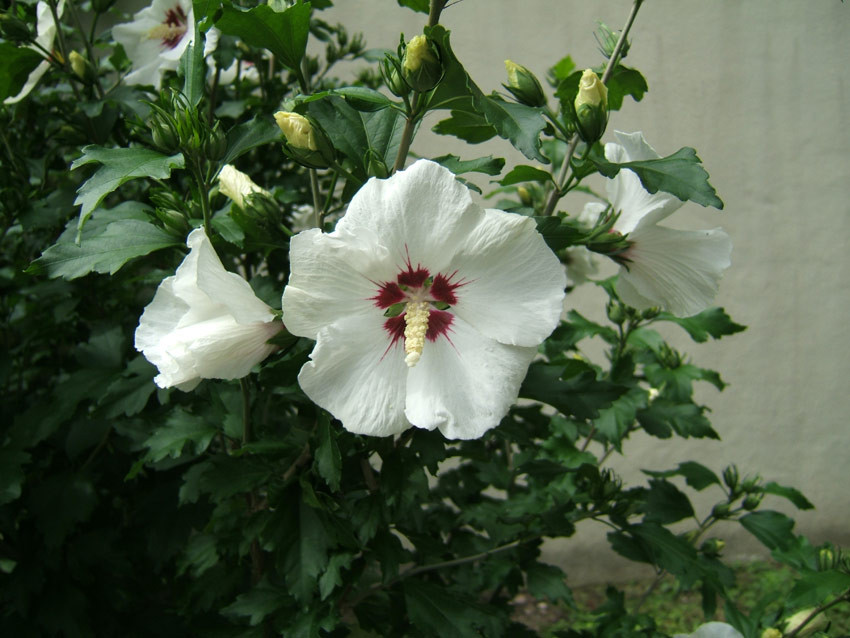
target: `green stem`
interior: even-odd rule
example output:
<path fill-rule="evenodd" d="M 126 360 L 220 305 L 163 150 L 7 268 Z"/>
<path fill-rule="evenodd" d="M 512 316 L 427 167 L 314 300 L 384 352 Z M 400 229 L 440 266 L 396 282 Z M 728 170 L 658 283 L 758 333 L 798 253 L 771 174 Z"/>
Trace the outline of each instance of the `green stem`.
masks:
<path fill-rule="evenodd" d="M 847 592 L 830 602 L 821 605 L 817 607 L 807 616 L 803 622 L 790 633 L 785 636 L 785 638 L 793 638 L 797 636 L 803 628 L 819 614 L 842 602 L 850 602 L 850 591 Z"/>
<path fill-rule="evenodd" d="M 194 166 L 193 171 L 198 186 L 201 203 L 203 218 L 204 229 L 208 238 L 212 239 L 211 216 L 211 207 L 209 197 L 209 183 L 204 177 L 202 168 L 198 159 L 194 158 L 193 162 Z"/>
<path fill-rule="evenodd" d="M 420 115 L 418 111 L 421 93 L 415 91 L 412 96 L 411 105 L 407 113 L 407 117 L 400 142 L 396 158 L 391 172 L 394 173 L 403 168 L 411 145 L 414 131 Z"/>
<path fill-rule="evenodd" d="M 562 192 L 565 184 L 570 166 L 570 161 L 579 141 L 579 136 L 574 134 L 564 158 L 558 182 L 558 187 L 552 191 L 543 213 L 544 217 L 552 215 L 559 200 L 563 196 Z M 603 84 L 607 83 L 616 66 L 630 30 L 635 20 L 643 0 L 635 0 L 632 10 L 621 33 L 601 80 Z"/>
<path fill-rule="evenodd" d="M 89 40 L 86 36 L 77 12 L 74 0 L 65 0 L 72 18 L 79 32 L 85 48 L 89 63 L 95 68 L 96 60 L 93 49 Z M 99 80 L 97 72 L 95 70 L 93 84 L 100 100 L 104 98 L 104 92 Z"/>

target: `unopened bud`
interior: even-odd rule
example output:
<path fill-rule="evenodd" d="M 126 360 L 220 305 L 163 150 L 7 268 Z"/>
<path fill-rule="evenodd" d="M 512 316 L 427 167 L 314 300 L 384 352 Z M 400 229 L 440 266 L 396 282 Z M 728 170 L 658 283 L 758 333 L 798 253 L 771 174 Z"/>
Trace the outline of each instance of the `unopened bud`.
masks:
<path fill-rule="evenodd" d="M 517 189 L 517 194 L 519 198 L 521 203 L 525 206 L 532 206 L 534 202 L 530 192 L 527 187 L 523 186 L 519 186 Z"/>
<path fill-rule="evenodd" d="M 114 4 L 116 0 L 92 0 L 92 8 L 98 13 L 104 13 Z"/>
<path fill-rule="evenodd" d="M 274 116 L 277 124 L 283 132 L 287 142 L 292 148 L 316 151 L 317 149 L 314 132 L 311 123 L 306 117 L 294 112 L 278 111 Z"/>
<path fill-rule="evenodd" d="M 0 15 L 0 33 L 6 40 L 16 43 L 25 43 L 33 40 L 33 34 L 28 24 L 15 16 L 5 13 Z"/>
<path fill-rule="evenodd" d="M 162 117 L 158 114 L 155 114 L 148 123 L 151 132 L 154 145 L 160 150 L 171 155 L 180 149 L 180 138 L 178 132 L 171 122 Z"/>
<path fill-rule="evenodd" d="M 782 632 L 775 628 L 768 628 L 763 631 L 760 638 L 782 638 Z"/>
<path fill-rule="evenodd" d="M 399 60 L 394 56 L 390 58 L 389 54 L 381 63 L 381 72 L 387 87 L 395 96 L 400 97 L 407 96 L 410 92 L 410 86 L 406 83 L 402 77 Z"/>
<path fill-rule="evenodd" d="M 178 236 L 184 237 L 189 229 L 189 224 L 185 217 L 181 212 L 171 209 L 156 208 L 154 212 L 167 228 L 173 231 Z"/>
<path fill-rule="evenodd" d="M 757 474 L 753 476 L 749 476 L 743 481 L 742 486 L 743 491 L 750 493 L 759 489 L 759 485 L 761 481 L 761 476 Z"/>
<path fill-rule="evenodd" d="M 443 69 L 432 45 L 425 35 L 417 35 L 408 42 L 404 50 L 401 66 L 404 79 L 410 87 L 419 92 L 429 91 L 437 85 L 442 77 Z"/>
<path fill-rule="evenodd" d="M 710 538 L 703 542 L 699 550 L 706 556 L 710 558 L 714 558 L 719 556 L 725 546 L 725 541 L 717 538 Z"/>
<path fill-rule="evenodd" d="M 380 155 L 370 148 L 367 151 L 364 157 L 364 164 L 366 167 L 368 175 L 383 179 L 389 177 L 389 171 L 386 164 Z"/>
<path fill-rule="evenodd" d="M 738 485 L 739 478 L 739 474 L 736 465 L 731 465 L 726 467 L 723 471 L 723 478 L 724 482 L 730 490 L 734 493 Z"/>
<path fill-rule="evenodd" d="M 214 126 L 209 132 L 208 136 L 204 143 L 205 156 L 211 161 L 216 162 L 222 158 L 225 154 L 227 149 L 227 139 L 225 134 L 220 128 L 220 123 L 216 122 Z"/>
<path fill-rule="evenodd" d="M 745 510 L 750 511 L 757 509 L 761 502 L 763 498 L 763 494 L 759 493 L 751 493 L 747 495 L 742 504 L 742 506 Z"/>
<path fill-rule="evenodd" d="M 601 138 L 607 126 L 608 115 L 607 108 L 607 88 L 592 70 L 586 69 L 579 82 L 579 91 L 574 102 L 578 132 L 583 141 L 590 145 Z"/>
<path fill-rule="evenodd" d="M 245 209 L 246 205 L 245 199 L 248 195 L 259 193 L 270 197 L 270 193 L 256 184 L 249 176 L 228 164 L 223 167 L 219 175 L 219 192 L 229 198 L 240 208 Z"/>
<path fill-rule="evenodd" d="M 809 608 L 797 612 L 785 621 L 784 631 L 786 635 L 790 634 L 799 629 L 796 636 L 801 637 L 808 636 L 826 627 L 828 620 L 824 613 L 819 613 L 803 626 L 803 624 L 812 613 L 815 608 Z"/>
<path fill-rule="evenodd" d="M 607 25 L 599 20 L 597 30 L 594 36 L 598 43 L 600 50 L 606 58 L 610 59 L 616 47 L 619 37 L 619 32 L 611 30 Z M 619 60 L 627 56 L 630 46 L 630 44 L 627 39 L 624 43 L 619 55 Z"/>
<path fill-rule="evenodd" d="M 817 564 L 819 572 L 831 569 L 835 567 L 836 563 L 834 552 L 828 547 L 824 547 L 819 550 L 817 557 Z"/>
<path fill-rule="evenodd" d="M 77 77 L 82 81 L 86 83 L 90 82 L 92 78 L 92 73 L 86 59 L 76 51 L 72 50 L 69 54 L 68 59 L 72 70 Z"/>
<path fill-rule="evenodd" d="M 730 510 L 730 505 L 727 503 L 719 503 L 714 506 L 712 510 L 712 514 L 714 517 L 719 519 L 724 518 L 727 516 Z"/>
<path fill-rule="evenodd" d="M 626 315 L 623 306 L 620 304 L 610 300 L 606 305 L 606 313 L 609 319 L 615 324 L 620 325 L 625 321 Z"/>
<path fill-rule="evenodd" d="M 545 106 L 546 102 L 546 96 L 539 81 L 533 73 L 525 67 L 517 64 L 510 60 L 505 60 L 505 65 L 508 77 L 508 84 L 502 84 L 520 103 L 528 106 L 537 107 Z"/>

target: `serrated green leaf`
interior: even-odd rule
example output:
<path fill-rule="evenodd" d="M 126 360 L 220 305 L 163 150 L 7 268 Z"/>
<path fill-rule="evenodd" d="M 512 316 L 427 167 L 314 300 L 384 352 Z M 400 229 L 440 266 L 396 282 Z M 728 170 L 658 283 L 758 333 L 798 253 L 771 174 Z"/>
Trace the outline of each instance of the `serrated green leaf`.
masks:
<path fill-rule="evenodd" d="M 473 600 L 465 598 L 434 584 L 412 578 L 404 581 L 404 597 L 408 615 L 412 624 L 425 635 L 437 637 L 448 636 L 460 638 L 477 638 L 482 635 L 493 636 L 501 634 L 502 623 L 496 615 L 485 610 Z"/>
<path fill-rule="evenodd" d="M 648 86 L 645 79 L 640 72 L 635 69 L 618 64 L 611 76 L 606 84 L 608 91 L 608 111 L 614 111 L 619 110 L 622 106 L 625 95 L 631 96 L 637 102 L 641 101 L 644 95 L 648 90 Z"/>
<path fill-rule="evenodd" d="M 647 191 L 654 194 L 660 190 L 671 194 L 683 201 L 693 201 L 704 206 L 712 206 L 719 209 L 723 209 L 723 202 L 717 196 L 715 190 L 708 181 L 708 174 L 701 165 L 701 161 L 693 148 L 683 147 L 673 154 L 659 159 L 639 160 L 617 164 L 607 161 L 600 147 L 596 145 L 587 157 L 605 177 L 614 178 L 621 169 L 631 170 L 636 174 Z"/>
<path fill-rule="evenodd" d="M 45 250 L 43 254 L 30 265 L 26 272 L 33 274 L 46 274 L 51 278 L 62 277 L 70 280 L 86 275 L 92 272 L 113 274 L 131 259 L 149 254 L 162 249 L 183 245 L 175 237 L 158 227 L 146 222 L 135 220 L 119 220 L 108 225 L 102 233 L 84 238 L 79 245 L 64 235 L 59 242 Z"/>
<path fill-rule="evenodd" d="M 690 461 L 679 463 L 678 468 L 666 471 L 659 471 L 641 470 L 647 475 L 660 478 L 668 478 L 674 476 L 683 476 L 687 484 L 697 490 L 700 491 L 713 484 L 721 485 L 720 480 L 715 473 L 708 468 L 696 462 Z"/>
<path fill-rule="evenodd" d="M 562 80 L 572 74 L 576 67 L 575 63 L 569 55 L 568 55 L 557 62 L 549 71 L 552 77 L 556 80 Z"/>
<path fill-rule="evenodd" d="M 328 548 L 330 544 L 327 527 L 323 522 L 318 512 L 301 500 L 290 514 L 291 520 L 287 526 L 286 549 L 282 557 L 286 583 L 291 593 L 302 603 L 306 603 L 315 595 L 318 576 L 326 569 L 328 562 Z"/>
<path fill-rule="evenodd" d="M 785 498 L 791 502 L 799 509 L 803 510 L 814 509 L 814 505 L 798 490 L 792 487 L 780 485 L 774 482 L 769 482 L 762 488 L 765 493 L 776 495 Z"/>
<path fill-rule="evenodd" d="M 484 116 L 487 122 L 493 126 L 499 136 L 510 141 L 516 149 L 528 158 L 546 164 L 550 162 L 540 151 L 540 134 L 547 125 L 542 115 L 542 109 L 504 100 L 494 93 L 490 96 L 482 96 L 475 101 L 475 106 Z"/>
<path fill-rule="evenodd" d="M 607 381 L 596 379 L 596 374 L 590 366 L 574 359 L 563 365 L 551 365 L 538 362 L 532 364 L 520 389 L 520 397 L 540 401 L 558 409 L 563 415 L 571 415 L 581 419 L 592 419 L 599 416 L 599 409 L 610 406 L 613 401 L 624 393 L 627 389 Z"/>
<path fill-rule="evenodd" d="M 574 220 L 566 218 L 560 218 L 553 216 L 536 216 L 535 220 L 538 232 L 542 235 L 548 246 L 554 251 L 558 251 L 568 247 L 584 243 L 591 231 Z"/>
<path fill-rule="evenodd" d="M 93 162 L 98 162 L 103 165 L 78 189 L 78 195 L 73 204 L 81 206 L 78 224 L 78 236 L 92 212 L 98 207 L 105 197 L 127 181 L 141 177 L 164 179 L 169 177 L 172 169 L 184 167 L 184 159 L 182 154 L 168 156 L 153 150 L 138 147 L 126 148 L 106 148 L 90 144 L 82 149 L 83 155 L 71 164 L 71 170 Z"/>
<path fill-rule="evenodd" d="M 332 555 L 330 559 L 326 570 L 319 580 L 319 590 L 321 599 L 324 600 L 329 596 L 336 587 L 342 586 L 344 582 L 342 578 L 341 571 L 350 565 L 354 557 L 352 554 L 346 553 Z"/>
<path fill-rule="evenodd" d="M 804 573 L 794 585 L 786 605 L 792 609 L 796 608 L 815 607 L 827 601 L 830 597 L 842 594 L 850 590 L 850 574 L 833 570 Z"/>
<path fill-rule="evenodd" d="M 281 608 L 287 601 L 287 593 L 283 589 L 271 587 L 266 582 L 237 597 L 236 601 L 221 610 L 223 614 L 248 617 L 250 626 L 257 626 L 269 615 Z"/>
<path fill-rule="evenodd" d="M 669 438 L 674 430 L 681 437 L 709 438 L 719 439 L 718 435 L 713 429 L 709 421 L 704 415 L 705 409 L 691 402 L 680 403 L 662 399 L 657 399 L 647 408 L 639 411 L 637 415 L 638 420 L 645 431 L 654 436 L 661 438 Z"/>
<path fill-rule="evenodd" d="M 193 42 L 189 44 L 180 59 L 177 71 L 179 77 L 183 78 L 183 93 L 192 106 L 197 106 L 204 94 L 207 68 L 204 58 L 204 53 L 206 36 L 199 28 L 197 20 L 191 27 L 194 31 L 194 37 Z M 195 20 L 201 19 L 196 15 Z"/>
<path fill-rule="evenodd" d="M 598 433 L 607 441 L 613 444 L 616 450 L 621 451 L 623 437 L 634 423 L 636 418 L 637 410 L 646 406 L 647 392 L 639 388 L 633 388 L 615 400 L 609 407 L 600 409 L 598 418 L 593 421 Z"/>
<path fill-rule="evenodd" d="M 782 513 L 769 510 L 760 510 L 746 514 L 738 519 L 741 525 L 767 547 L 772 550 L 789 548 L 793 543 L 795 538 L 793 532 L 795 521 Z"/>
<path fill-rule="evenodd" d="M 478 144 L 493 138 L 497 134 L 496 130 L 483 116 L 466 111 L 452 110 L 449 118 L 439 121 L 432 129 L 436 134 L 453 136 L 472 144 Z"/>
<path fill-rule="evenodd" d="M 501 179 L 498 183 L 504 186 L 525 182 L 534 182 L 545 183 L 550 182 L 554 183 L 554 177 L 547 171 L 526 165 L 518 165 L 511 170 L 505 177 Z"/>
<path fill-rule="evenodd" d="M 650 483 L 646 501 L 646 520 L 664 525 L 676 522 L 685 518 L 693 516 L 695 513 L 688 497 L 673 484 L 663 479 L 652 479 Z"/>
<path fill-rule="evenodd" d="M 178 458 L 186 446 L 190 447 L 190 454 L 200 454 L 206 450 L 218 430 L 215 426 L 202 417 L 187 412 L 179 408 L 172 412 L 165 424 L 157 429 L 145 442 L 148 451 L 144 459 L 148 462 L 157 462 L 167 457 Z"/>
<path fill-rule="evenodd" d="M 0 42 L 0 101 L 18 94 L 28 79 L 30 74 L 44 59 L 39 53 L 27 47 L 18 47 L 9 42 Z"/>
<path fill-rule="evenodd" d="M 506 161 L 502 158 L 495 158 L 489 155 L 481 158 L 470 160 L 461 160 L 458 156 L 452 155 L 445 155 L 437 157 L 431 159 L 444 166 L 456 175 L 472 172 L 477 172 L 493 176 L 498 175 L 504 167 Z"/>
<path fill-rule="evenodd" d="M 216 27 L 226 34 L 238 36 L 248 45 L 268 49 L 289 69 L 300 72 L 299 68 L 305 53 L 309 32 L 311 6 L 309 2 L 297 4 L 282 12 L 276 12 L 268 5 L 262 4 L 244 12 L 228 4 L 224 6 L 222 15 L 216 22 Z"/>
<path fill-rule="evenodd" d="M 404 7 L 410 8 L 414 11 L 423 13 L 428 14 L 430 5 L 429 0 L 397 0 L 399 6 Z"/>
<path fill-rule="evenodd" d="M 319 420 L 318 431 L 319 442 L 315 452 L 315 462 L 319 473 L 333 491 L 338 491 L 340 485 L 342 465 L 341 454 L 332 430 L 329 418 L 323 413 Z"/>
<path fill-rule="evenodd" d="M 661 321 L 668 321 L 676 323 L 686 330 L 694 341 L 701 343 L 707 341 L 709 336 L 715 339 L 745 331 L 747 327 L 734 322 L 722 308 L 714 307 L 692 316 L 684 318 L 677 317 L 667 312 L 660 313 L 656 320 Z"/>
<path fill-rule="evenodd" d="M 222 160 L 222 164 L 229 164 L 245 153 L 254 148 L 277 141 L 281 139 L 281 130 L 271 118 L 262 118 L 258 116 L 251 120 L 233 127 L 227 134 L 228 148 Z"/>
<path fill-rule="evenodd" d="M 529 593 L 537 599 L 546 598 L 554 602 L 560 600 L 572 604 L 572 593 L 566 582 L 566 574 L 557 566 L 539 563 L 534 563 L 526 569 L 526 582 Z"/>

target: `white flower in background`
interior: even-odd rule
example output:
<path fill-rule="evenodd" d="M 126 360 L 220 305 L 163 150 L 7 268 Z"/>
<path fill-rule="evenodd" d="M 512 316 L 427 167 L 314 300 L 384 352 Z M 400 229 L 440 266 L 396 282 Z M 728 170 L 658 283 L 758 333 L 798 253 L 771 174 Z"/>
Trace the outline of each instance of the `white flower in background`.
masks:
<path fill-rule="evenodd" d="M 563 261 L 566 266 L 568 280 L 573 287 L 586 283 L 592 275 L 596 275 L 599 270 L 599 263 L 597 255 L 583 246 L 575 246 L 566 249 Z M 608 207 L 597 203 L 589 203 L 575 219 L 584 227 L 589 230 L 595 226 L 601 213 Z"/>
<path fill-rule="evenodd" d="M 129 84 L 153 85 L 156 90 L 160 88 L 162 77 L 167 70 L 176 70 L 186 47 L 194 41 L 194 18 L 192 0 L 154 0 L 151 5 L 135 14 L 132 22 L 117 25 L 112 28 L 113 39 L 124 47 L 126 53 L 132 64 L 133 69 L 124 79 Z M 214 50 L 218 39 L 218 30 L 212 29 L 206 34 L 205 56 Z"/>
<path fill-rule="evenodd" d="M 36 16 L 37 20 L 35 41 L 43 50 L 52 51 L 56 33 L 56 25 L 49 4 L 43 1 L 39 1 L 36 6 Z M 29 94 L 49 68 L 51 63 L 45 59 L 30 74 L 26 82 L 17 95 L 8 97 L 4 100 L 5 104 L 17 103 Z M 57 14 L 61 19 L 65 6 L 65 0 L 59 0 L 56 8 Z M 44 56 L 43 51 L 34 45 L 29 46 Z"/>
<path fill-rule="evenodd" d="M 423 159 L 386 180 L 370 179 L 353 198 L 347 211 L 330 235 L 313 228 L 293 237 L 290 247 L 291 276 L 283 296 L 284 320 L 290 333 L 317 340 L 310 360 L 300 371 L 299 383 L 309 398 L 339 419 L 351 432 L 381 436 L 396 434 L 412 426 L 440 430 L 447 438 L 470 439 L 497 425 L 514 401 L 537 347 L 558 324 L 566 285 L 564 270 L 528 217 L 478 207 L 450 171 L 432 162 Z"/>
<path fill-rule="evenodd" d="M 716 296 L 722 272 L 730 265 L 731 239 L 722 229 L 687 231 L 658 226 L 658 222 L 670 215 L 683 204 L 678 198 L 660 191 L 653 195 L 644 189 L 637 175 L 625 168 L 606 184 L 613 212 L 621 214 L 611 230 L 628 236 L 629 248 L 615 257 L 621 265 L 616 290 L 624 302 L 638 309 L 658 306 L 678 316 L 691 316 L 707 308 Z M 605 152 L 607 160 L 618 163 L 652 159 L 661 157 L 646 143 L 641 132 L 628 134 L 616 131 L 615 135 L 620 144 L 606 143 Z"/>
<path fill-rule="evenodd" d="M 722 622 L 713 621 L 702 625 L 690 634 L 676 634 L 673 638 L 744 638 L 740 632 L 730 625 Z"/>
<path fill-rule="evenodd" d="M 274 321 L 275 315 L 272 309 L 256 297 L 248 282 L 238 275 L 225 270 L 203 230 L 195 229 L 188 237 L 187 244 L 191 250 L 174 275 L 163 280 L 152 301 L 145 309 L 135 333 L 135 347 L 160 371 L 154 382 L 162 388 L 175 386 L 187 392 L 197 386 L 202 378 L 235 379 L 248 375 L 253 366 L 266 358 L 276 347 L 266 342 L 282 329 L 282 323 Z"/>
<path fill-rule="evenodd" d="M 249 176 L 228 164 L 223 167 L 219 174 L 219 192 L 231 199 L 238 207 L 244 209 L 245 205 L 244 199 L 249 195 L 258 193 L 271 197 L 271 193 L 254 183 Z"/>

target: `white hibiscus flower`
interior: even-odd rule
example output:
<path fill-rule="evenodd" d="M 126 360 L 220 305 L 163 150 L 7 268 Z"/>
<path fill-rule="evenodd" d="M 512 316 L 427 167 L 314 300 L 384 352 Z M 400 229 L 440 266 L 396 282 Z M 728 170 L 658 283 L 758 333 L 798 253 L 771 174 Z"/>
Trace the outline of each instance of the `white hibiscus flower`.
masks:
<path fill-rule="evenodd" d="M 447 438 L 470 439 L 497 425 L 514 401 L 537 346 L 555 329 L 561 313 L 566 280 L 563 267 L 538 233 L 533 219 L 497 210 L 481 210 L 450 171 L 423 159 L 386 180 L 370 179 L 355 196 L 333 233 L 325 234 L 314 228 L 294 236 L 290 247 L 291 277 L 283 295 L 284 321 L 291 333 L 317 340 L 310 361 L 301 370 L 298 383 L 311 399 L 336 417 L 352 432 L 382 436 L 398 433 L 413 425 L 425 429 L 439 428 Z"/>
<path fill-rule="evenodd" d="M 43 55 L 43 50 L 52 51 L 53 46 L 56 35 L 56 25 L 49 4 L 43 1 L 39 1 L 36 6 L 36 16 L 37 20 L 35 41 L 41 48 L 31 45 L 29 46 Z M 29 94 L 49 68 L 51 63 L 46 59 L 38 65 L 30 74 L 26 82 L 17 95 L 8 97 L 4 101 L 5 105 L 19 102 Z M 57 14 L 61 19 L 65 6 L 65 0 L 59 0 L 56 9 Z"/>
<path fill-rule="evenodd" d="M 124 47 L 126 53 L 132 63 L 133 70 L 124 78 L 127 84 L 153 85 L 156 90 L 160 88 L 162 78 L 166 71 L 178 69 L 179 61 L 185 50 L 194 40 L 194 18 L 192 0 L 154 0 L 151 5 L 135 14 L 132 22 L 117 25 L 112 28 L 113 39 Z M 206 34 L 205 55 L 211 53 L 215 48 L 218 38 L 218 30 L 212 29 Z"/>
<path fill-rule="evenodd" d="M 197 386 L 201 379 L 234 379 L 246 376 L 254 365 L 265 359 L 276 347 L 266 342 L 282 329 L 282 323 L 274 321 L 275 315 L 272 309 L 256 297 L 247 281 L 237 274 L 226 271 L 202 229 L 196 229 L 188 236 L 187 243 L 191 250 L 174 275 L 163 280 L 152 301 L 145 309 L 135 333 L 135 347 L 160 371 L 154 382 L 164 388 L 175 386 L 187 392 Z"/>
<path fill-rule="evenodd" d="M 744 638 L 741 633 L 729 624 L 721 622 L 713 621 L 702 625 L 691 634 L 676 634 L 673 638 Z"/>
<path fill-rule="evenodd" d="M 617 285 L 617 292 L 624 302 L 638 309 L 658 306 L 678 316 L 691 316 L 707 308 L 716 296 L 722 272 L 730 265 L 731 239 L 722 229 L 687 231 L 668 228 L 656 224 L 681 207 L 682 201 L 661 191 L 650 195 L 633 171 L 624 168 L 606 184 L 613 212 L 621 214 L 611 230 L 628 236 L 629 248 L 615 257 L 621 265 Z M 605 152 L 607 160 L 618 163 L 660 158 L 639 132 L 629 134 L 616 131 L 618 143 L 606 143 Z"/>

